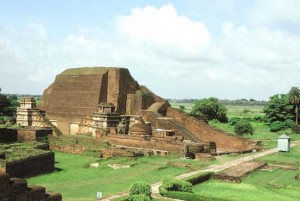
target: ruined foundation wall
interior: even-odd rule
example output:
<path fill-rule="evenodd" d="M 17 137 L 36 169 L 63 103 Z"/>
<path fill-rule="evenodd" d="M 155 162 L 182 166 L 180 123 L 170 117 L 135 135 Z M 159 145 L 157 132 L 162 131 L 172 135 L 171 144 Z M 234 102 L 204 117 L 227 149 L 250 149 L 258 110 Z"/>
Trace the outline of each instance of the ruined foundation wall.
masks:
<path fill-rule="evenodd" d="M 16 142 L 18 139 L 18 131 L 16 129 L 4 128 L 0 128 L 0 143 L 9 143 Z"/>
<path fill-rule="evenodd" d="M 167 142 L 157 141 L 147 141 L 140 138 L 136 138 L 132 136 L 113 135 L 109 135 L 108 137 L 109 141 L 111 144 L 120 145 L 124 146 L 141 148 L 145 149 L 149 149 L 162 150 L 177 153 L 182 153 L 183 151 L 183 146 L 181 142 L 165 143 Z"/>
<path fill-rule="evenodd" d="M 10 162 L 7 162 L 4 168 L 6 172 L 12 176 L 13 177 L 23 177 L 21 178 L 28 177 L 37 176 L 37 175 L 49 173 L 54 171 L 54 153 L 52 152 L 47 152 L 49 153 L 40 154 L 36 156 L 32 156 L 27 158 L 14 161 Z"/>
<path fill-rule="evenodd" d="M 0 200 L 3 201 L 59 201 L 63 200 L 61 194 L 57 193 L 46 193 L 46 189 L 42 186 L 38 186 L 28 185 L 26 180 L 17 178 L 11 178 L 11 176 L 10 175 L 6 173 L 0 172 Z"/>
<path fill-rule="evenodd" d="M 171 117 L 173 118 L 177 121 L 182 124 L 190 131 L 195 134 L 196 137 L 203 141 L 215 141 L 218 149 L 230 152 L 236 152 L 245 151 L 253 149 L 256 149 L 256 143 L 245 139 L 240 137 L 234 136 L 223 132 L 223 131 L 214 128 L 199 120 L 195 118 L 182 113 L 179 110 L 169 107 L 167 113 L 167 117 Z"/>
<path fill-rule="evenodd" d="M 18 142 L 28 142 L 36 140 L 40 138 L 42 138 L 47 137 L 47 136 L 52 134 L 52 130 L 50 128 L 48 129 L 18 129 Z"/>

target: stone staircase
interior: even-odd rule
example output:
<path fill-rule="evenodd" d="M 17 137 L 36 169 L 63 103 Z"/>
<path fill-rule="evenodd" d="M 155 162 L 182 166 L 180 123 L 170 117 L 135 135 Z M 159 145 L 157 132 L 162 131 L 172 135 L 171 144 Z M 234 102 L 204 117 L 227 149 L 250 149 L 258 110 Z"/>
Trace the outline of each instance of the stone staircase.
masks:
<path fill-rule="evenodd" d="M 144 111 L 148 114 L 145 116 L 149 117 L 146 119 L 146 121 L 150 121 L 153 127 L 162 128 L 167 129 L 174 130 L 179 134 L 183 136 L 185 140 L 191 140 L 195 142 L 200 142 L 200 140 L 191 132 L 184 127 L 184 125 L 183 125 L 174 119 L 165 117 L 160 113 L 156 111 L 152 111 L 148 109 L 147 111 Z"/>
<path fill-rule="evenodd" d="M 9 174 L 8 174 L 4 172 L 0 172 L 0 200 L 3 201 L 59 201 L 63 200 L 61 194 L 57 193 L 47 193 L 45 188 L 41 186 L 29 185 L 28 185 L 26 180 L 18 178 L 10 178 Z"/>
<path fill-rule="evenodd" d="M 63 135 L 59 129 L 54 125 L 50 122 L 50 120 L 45 117 L 41 112 L 40 110 L 39 114 L 41 118 L 44 123 L 45 124 L 49 127 L 50 127 L 53 133 L 52 134 L 57 137 L 61 136 Z"/>

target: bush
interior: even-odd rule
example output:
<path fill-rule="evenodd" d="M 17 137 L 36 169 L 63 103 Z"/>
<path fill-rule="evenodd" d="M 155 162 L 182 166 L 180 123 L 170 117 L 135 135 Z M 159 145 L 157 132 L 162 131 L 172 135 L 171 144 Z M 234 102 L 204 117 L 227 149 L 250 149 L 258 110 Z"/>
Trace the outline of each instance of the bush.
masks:
<path fill-rule="evenodd" d="M 151 197 L 151 187 L 148 183 L 144 182 L 135 182 L 131 187 L 129 193 L 130 197 L 134 196 L 135 195 L 142 195 L 140 194 L 145 195 Z"/>
<path fill-rule="evenodd" d="M 292 131 L 295 133 L 300 134 L 300 125 L 297 125 L 295 124 L 291 126 Z"/>
<path fill-rule="evenodd" d="M 189 182 L 178 180 L 173 177 L 169 176 L 166 176 L 162 178 L 162 184 L 159 188 L 160 194 L 164 196 L 165 196 L 168 191 L 173 191 L 188 192 L 192 193 L 192 184 Z"/>
<path fill-rule="evenodd" d="M 241 112 L 244 114 L 245 114 L 252 112 L 248 109 L 245 109 Z"/>
<path fill-rule="evenodd" d="M 210 198 L 202 196 L 202 195 L 191 193 L 184 192 L 168 191 L 166 197 L 177 199 L 188 201 L 217 201 L 215 200 L 222 201 L 230 201 L 226 199 L 215 198 L 211 197 Z"/>
<path fill-rule="evenodd" d="M 192 185 L 196 185 L 197 184 L 202 183 L 209 180 L 214 174 L 213 172 L 201 172 L 203 173 L 199 173 L 188 177 L 184 179 L 186 182 L 190 182 Z"/>
<path fill-rule="evenodd" d="M 285 120 L 284 122 L 288 128 L 290 128 L 295 124 L 293 120 L 289 119 Z"/>
<path fill-rule="evenodd" d="M 287 126 L 284 122 L 276 121 L 270 124 L 270 131 L 272 132 L 276 132 L 287 129 Z"/>
<path fill-rule="evenodd" d="M 253 120 L 257 122 L 263 122 L 264 120 L 265 119 L 261 116 L 257 116 L 253 117 Z"/>
<path fill-rule="evenodd" d="M 211 122 L 215 124 L 221 123 L 220 122 L 220 121 L 216 119 L 213 119 Z"/>
<path fill-rule="evenodd" d="M 233 126 L 239 121 L 242 119 L 238 117 L 234 117 L 229 120 L 229 124 Z"/>
<path fill-rule="evenodd" d="M 129 198 L 129 201 L 151 201 L 151 198 L 149 196 L 142 194 L 137 194 L 139 195 L 134 195 Z"/>
<path fill-rule="evenodd" d="M 238 121 L 234 126 L 234 130 L 236 134 L 241 135 L 241 136 L 245 134 L 249 134 L 253 135 L 254 129 L 251 124 L 248 121 L 242 120 Z"/>

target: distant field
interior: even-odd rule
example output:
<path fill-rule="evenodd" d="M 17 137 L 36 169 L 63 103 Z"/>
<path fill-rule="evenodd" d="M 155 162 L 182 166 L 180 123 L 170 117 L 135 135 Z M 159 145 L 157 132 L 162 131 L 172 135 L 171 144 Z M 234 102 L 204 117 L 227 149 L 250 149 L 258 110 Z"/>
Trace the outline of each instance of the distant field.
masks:
<path fill-rule="evenodd" d="M 283 134 L 282 130 L 281 132 L 274 133 L 269 131 L 269 128 L 265 123 L 261 122 L 251 122 L 252 126 L 254 127 L 255 131 L 253 135 L 249 135 L 243 136 L 246 138 L 256 140 L 262 140 L 265 148 L 272 148 L 276 147 L 277 143 L 276 141 L 279 136 Z M 229 120 L 234 117 L 245 118 L 263 117 L 264 115 L 263 110 L 265 106 L 256 105 L 254 106 L 250 105 L 246 106 L 235 105 L 237 106 L 229 105 L 224 105 L 227 109 L 227 116 Z M 232 126 L 228 123 L 222 123 L 210 121 L 209 124 L 212 126 L 230 133 L 234 135 L 235 135 L 234 131 L 234 127 Z M 185 112 L 189 113 L 193 107 L 193 103 L 186 103 L 170 102 L 171 106 L 179 109 L 180 105 L 184 105 L 186 109 Z M 287 130 L 286 133 L 290 135 L 293 141 L 294 140 L 300 140 L 300 135 L 296 134 L 293 134 L 291 130 Z"/>

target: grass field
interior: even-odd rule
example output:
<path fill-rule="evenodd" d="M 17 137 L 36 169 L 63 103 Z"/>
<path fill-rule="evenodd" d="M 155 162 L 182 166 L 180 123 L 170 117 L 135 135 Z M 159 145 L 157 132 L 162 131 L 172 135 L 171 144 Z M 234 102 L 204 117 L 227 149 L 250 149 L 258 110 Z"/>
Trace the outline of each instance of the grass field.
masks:
<path fill-rule="evenodd" d="M 57 171 L 52 174 L 44 175 L 28 179 L 29 184 L 33 184 L 45 186 L 48 191 L 60 192 L 63 196 L 63 200 L 78 201 L 95 200 L 96 196 L 96 192 L 101 191 L 105 197 L 107 196 L 129 190 L 131 184 L 137 181 L 144 181 L 150 183 L 156 182 L 166 175 L 178 175 L 182 173 L 197 169 L 214 164 L 218 164 L 241 157 L 246 155 L 226 155 L 217 157 L 217 161 L 201 161 L 185 160 L 179 159 L 174 156 L 162 157 L 143 157 L 132 160 L 124 158 L 103 160 L 93 157 L 56 152 L 56 165 Z M 299 200 L 300 195 L 299 182 L 293 179 L 298 170 L 289 170 L 287 171 L 276 169 L 271 172 L 263 171 L 258 171 L 250 175 L 243 180 L 241 184 L 231 183 L 213 180 L 204 183 L 194 187 L 194 193 L 204 196 L 215 198 L 228 198 L 233 201 L 238 200 L 270 200 L 274 201 L 279 200 Z M 277 137 L 283 133 L 271 133 L 267 125 L 257 122 L 251 122 L 256 131 L 253 136 L 245 136 L 246 138 L 262 140 L 265 148 L 272 148 L 277 146 Z M 300 149 L 294 147 L 290 153 L 280 153 L 265 157 L 261 159 L 274 164 L 289 164 L 299 167 Z M 249 117 L 262 116 L 263 106 L 228 106 L 228 117 Z M 234 134 L 233 127 L 228 124 L 210 122 L 211 125 L 218 128 Z M 118 169 L 114 170 L 106 166 L 110 163 L 127 164 L 134 165 L 128 169 Z M 186 108 L 185 112 L 191 111 L 192 104 L 180 103 L 175 104 L 171 103 L 173 107 L 178 108 L 183 104 Z M 89 164 L 96 161 L 100 161 L 100 166 L 96 168 L 90 168 Z M 300 139 L 300 135 L 289 133 L 294 141 Z M 172 165 L 176 163 L 179 167 Z"/>
<path fill-rule="evenodd" d="M 100 161 L 100 166 L 96 168 L 89 168 L 89 164 L 98 160 L 99 158 L 56 152 L 55 158 L 56 162 L 55 166 L 58 170 L 54 173 L 31 178 L 28 179 L 29 184 L 41 185 L 47 188 L 48 191 L 60 192 L 63 196 L 63 200 L 81 201 L 95 200 L 96 196 L 96 192 L 101 191 L 105 197 L 106 196 L 129 190 L 130 185 L 136 181 L 143 181 L 151 183 L 159 181 L 164 175 L 178 175 L 191 170 L 189 168 L 179 167 L 175 167 L 168 165 L 169 162 L 179 160 L 172 157 L 144 157 L 133 160 L 123 158 L 112 160 L 113 159 Z M 109 163 L 134 164 L 131 168 L 125 169 L 113 169 L 107 166 Z M 193 163 L 202 163 L 196 161 Z"/>
<path fill-rule="evenodd" d="M 238 201 L 242 200 L 247 201 L 259 201 L 264 200 L 281 201 L 283 200 L 296 201 L 300 199 L 300 182 L 293 177 L 300 173 L 299 170 L 284 170 L 276 168 L 271 171 L 260 170 L 253 173 L 244 178 L 240 184 L 236 183 L 232 183 L 216 180 L 211 180 L 202 184 L 194 186 L 193 190 L 196 194 L 196 195 L 209 197 L 218 200 L 218 198 L 229 198 L 230 201 Z M 295 168 L 300 168 L 300 146 L 296 147 L 293 147 L 289 153 L 280 152 L 272 155 L 261 158 L 258 160 L 267 162 L 270 164 L 280 165 L 284 164 Z"/>

